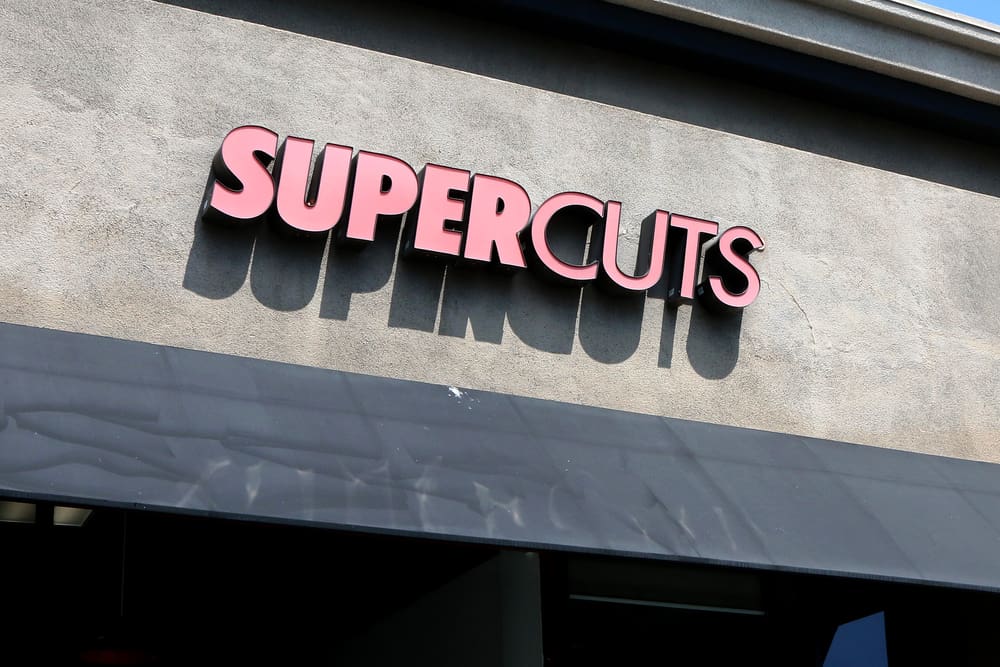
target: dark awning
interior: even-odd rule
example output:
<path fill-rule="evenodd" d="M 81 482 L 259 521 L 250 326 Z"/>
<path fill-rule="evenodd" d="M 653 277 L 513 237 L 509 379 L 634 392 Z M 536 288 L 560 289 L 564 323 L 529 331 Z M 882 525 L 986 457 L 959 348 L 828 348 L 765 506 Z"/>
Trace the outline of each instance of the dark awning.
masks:
<path fill-rule="evenodd" d="M 0 324 L 0 495 L 237 516 L 551 548 L 572 549 L 939 583 L 1000 590 L 1000 468 L 996 465 L 441 386 L 345 373 L 63 332 Z"/>

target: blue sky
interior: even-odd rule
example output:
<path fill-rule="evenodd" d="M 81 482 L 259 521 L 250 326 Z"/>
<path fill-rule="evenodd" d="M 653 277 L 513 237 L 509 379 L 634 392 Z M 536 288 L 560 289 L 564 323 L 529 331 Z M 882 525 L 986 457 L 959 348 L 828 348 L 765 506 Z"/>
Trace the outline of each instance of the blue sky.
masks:
<path fill-rule="evenodd" d="M 995 23 L 1000 25 L 1000 0 L 922 0 L 925 2 L 932 5 L 977 18 Z"/>

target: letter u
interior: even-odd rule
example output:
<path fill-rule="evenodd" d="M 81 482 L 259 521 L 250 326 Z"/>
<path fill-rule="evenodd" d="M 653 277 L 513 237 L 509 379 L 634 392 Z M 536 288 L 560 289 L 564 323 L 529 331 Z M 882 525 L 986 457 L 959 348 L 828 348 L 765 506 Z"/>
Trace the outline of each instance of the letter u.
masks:
<path fill-rule="evenodd" d="M 653 217 L 653 225 L 648 224 L 648 219 L 644 222 L 641 234 L 635 276 L 626 275 L 618 266 L 618 240 L 620 225 L 621 202 L 609 201 L 606 206 L 603 236 L 601 243 L 601 257 L 602 283 L 614 289 L 636 292 L 648 291 L 659 282 L 663 276 L 669 220 L 669 213 L 657 209 Z"/>
<path fill-rule="evenodd" d="M 335 226 L 343 215 L 346 200 L 353 150 L 349 147 L 327 144 L 317 160 L 312 180 L 308 181 L 314 141 L 289 136 L 279 151 L 274 170 L 277 181 L 277 191 L 274 212 L 279 220 L 293 229 L 310 234 L 327 232 Z"/>

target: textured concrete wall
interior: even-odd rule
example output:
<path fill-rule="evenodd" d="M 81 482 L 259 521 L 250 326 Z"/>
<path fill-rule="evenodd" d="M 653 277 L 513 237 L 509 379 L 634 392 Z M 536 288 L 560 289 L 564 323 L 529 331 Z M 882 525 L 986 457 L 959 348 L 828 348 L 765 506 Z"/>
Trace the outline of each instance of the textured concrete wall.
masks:
<path fill-rule="evenodd" d="M 221 2 L 186 7 L 143 0 L 7 1 L 0 3 L 0 120 L 5 130 L 0 201 L 0 320 L 306 364 L 999 462 L 1000 302 L 993 275 L 1000 269 L 1000 160 L 985 149 L 839 110 L 521 32 L 391 3 Z M 211 158 L 228 129 L 251 122 L 280 132 L 394 154 L 417 166 L 434 162 L 512 178 L 524 185 L 536 204 L 554 192 L 573 189 L 625 202 L 625 245 L 634 249 L 639 221 L 657 207 L 759 230 L 768 248 L 754 259 L 765 282 L 760 298 L 739 319 L 713 320 L 700 308 L 665 309 L 662 299 L 612 299 L 595 290 L 547 286 L 526 273 L 515 279 L 395 262 L 391 229 L 361 255 L 278 238 L 269 233 L 214 233 L 195 222 Z"/>

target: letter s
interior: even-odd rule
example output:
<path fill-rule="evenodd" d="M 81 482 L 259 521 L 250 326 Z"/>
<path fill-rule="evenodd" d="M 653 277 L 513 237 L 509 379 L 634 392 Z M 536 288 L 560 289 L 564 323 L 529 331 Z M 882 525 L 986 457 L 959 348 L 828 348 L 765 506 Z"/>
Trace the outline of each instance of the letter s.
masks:
<path fill-rule="evenodd" d="M 764 249 L 764 242 L 757 233 L 747 227 L 737 226 L 727 230 L 719 236 L 716 244 L 706 250 L 705 263 L 705 274 L 709 277 L 697 287 L 697 293 L 700 301 L 713 310 L 722 311 L 739 310 L 751 304 L 759 294 L 761 286 L 760 276 L 747 258 L 751 251 L 760 251 Z"/>
<path fill-rule="evenodd" d="M 241 126 L 228 133 L 214 159 L 212 168 L 213 182 L 203 207 L 202 218 L 207 221 L 234 224 L 244 224 L 257 221 L 267 213 L 274 199 L 275 189 L 273 179 L 266 167 L 274 159 L 277 149 L 278 135 L 269 129 L 257 126 Z"/>

